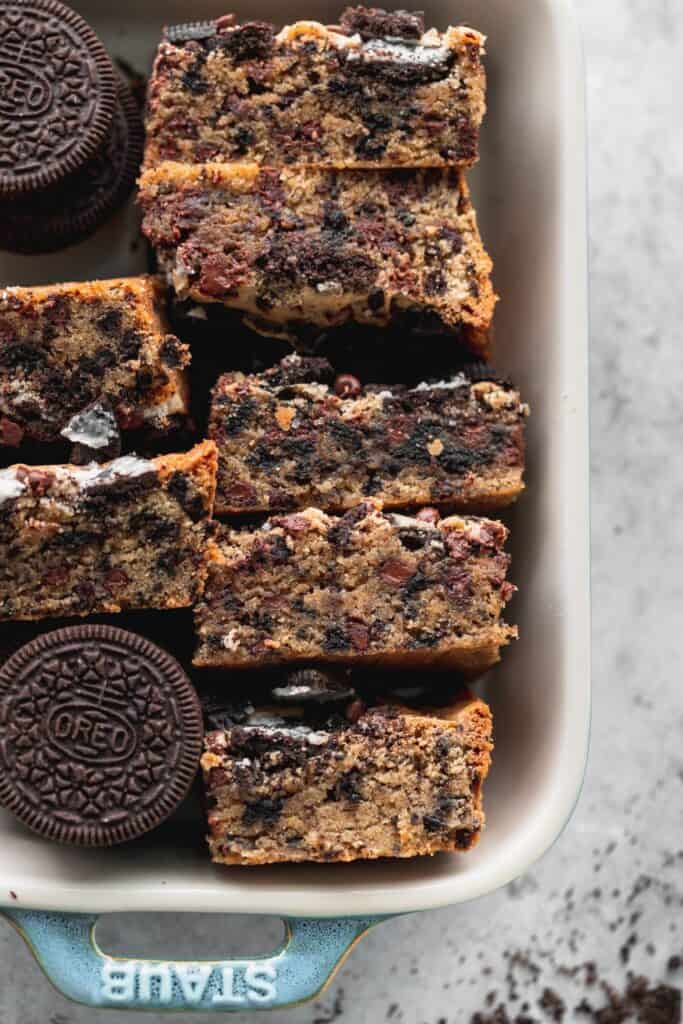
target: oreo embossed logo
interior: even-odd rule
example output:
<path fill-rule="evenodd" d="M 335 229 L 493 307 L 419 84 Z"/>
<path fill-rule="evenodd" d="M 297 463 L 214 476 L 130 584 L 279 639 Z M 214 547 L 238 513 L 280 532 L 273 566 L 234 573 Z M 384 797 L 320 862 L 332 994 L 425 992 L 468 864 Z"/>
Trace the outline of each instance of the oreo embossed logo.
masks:
<path fill-rule="evenodd" d="M 52 87 L 36 68 L 0 59 L 0 113 L 18 119 L 39 117 L 49 109 L 53 102 Z"/>
<path fill-rule="evenodd" d="M 178 663 L 158 647 L 138 635 L 107 626 L 77 626 L 43 635 L 18 651 L 0 670 L 0 801 L 30 827 L 51 839 L 83 845 L 110 845 L 140 835 L 168 817 L 186 793 L 196 773 L 202 742 L 202 715 L 194 689 Z"/>
<path fill-rule="evenodd" d="M 51 708 L 46 721 L 46 732 L 53 746 L 75 759 L 86 763 L 113 764 L 132 756 L 137 740 L 135 729 L 124 717 L 111 709 L 104 710 L 100 707 L 75 703 Z"/>

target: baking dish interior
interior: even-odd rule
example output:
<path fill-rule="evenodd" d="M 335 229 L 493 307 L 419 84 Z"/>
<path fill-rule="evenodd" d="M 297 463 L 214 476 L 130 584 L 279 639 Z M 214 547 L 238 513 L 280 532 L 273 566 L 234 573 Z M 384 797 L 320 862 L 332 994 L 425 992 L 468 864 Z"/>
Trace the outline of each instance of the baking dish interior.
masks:
<path fill-rule="evenodd" d="M 194 798 L 167 824 L 143 840 L 105 852 L 56 847 L 34 836 L 0 811 L 0 903 L 61 910 L 157 910 L 232 911 L 315 916 L 390 913 L 444 905 L 482 895 L 520 873 L 551 844 L 572 810 L 581 780 L 587 742 L 589 699 L 588 608 L 585 197 L 582 81 L 576 32 L 565 0 L 464 0 L 454 4 L 430 0 L 424 4 L 427 25 L 470 24 L 488 34 L 489 111 L 482 135 L 482 160 L 472 177 L 483 235 L 495 262 L 495 285 L 501 297 L 496 319 L 495 367 L 512 377 L 533 409 L 529 426 L 528 491 L 506 519 L 511 528 L 512 578 L 521 589 L 508 608 L 508 619 L 519 624 L 520 640 L 504 653 L 503 663 L 476 687 L 494 708 L 496 746 L 493 768 L 484 793 L 488 825 L 479 846 L 470 854 L 400 862 L 245 869 L 212 867 L 201 842 L 202 825 Z M 71 0 L 94 25 L 112 54 L 147 72 L 163 24 L 217 15 L 231 7 L 238 16 L 288 21 L 303 17 L 335 22 L 341 5 L 304 0 L 288 6 L 262 0 L 247 4 L 117 0 Z M 0 254 L 0 285 L 117 276 L 148 269 L 132 205 L 82 245 L 44 258 Z"/>

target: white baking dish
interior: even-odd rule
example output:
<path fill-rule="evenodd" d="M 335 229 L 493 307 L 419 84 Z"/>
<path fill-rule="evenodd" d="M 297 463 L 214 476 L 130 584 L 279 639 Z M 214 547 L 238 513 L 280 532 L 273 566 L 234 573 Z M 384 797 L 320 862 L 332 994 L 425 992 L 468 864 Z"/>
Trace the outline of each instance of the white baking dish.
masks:
<path fill-rule="evenodd" d="M 402 862 L 244 869 L 217 868 L 188 840 L 182 817 L 144 842 L 107 851 L 86 851 L 49 845 L 0 812 L 0 904 L 62 912 L 150 911 L 155 910 L 264 913 L 307 919 L 389 915 L 453 904 L 486 894 L 517 876 L 548 849 L 569 817 L 577 797 L 584 767 L 589 729 L 589 610 L 586 202 L 583 74 L 577 30 L 568 0 L 426 0 L 426 24 L 468 23 L 488 34 L 489 111 L 484 130 L 481 162 L 473 176 L 483 236 L 495 260 L 495 284 L 502 298 L 497 314 L 494 364 L 517 381 L 530 405 L 528 491 L 507 519 L 512 527 L 513 578 L 521 589 L 509 609 L 509 618 L 520 625 L 520 638 L 480 689 L 493 707 L 496 731 L 494 764 L 484 795 L 489 825 L 473 853 Z M 239 16 L 291 21 L 299 16 L 334 22 L 343 1 L 300 0 L 286 7 L 269 0 L 236 3 L 183 0 L 82 0 L 73 3 L 101 35 L 112 54 L 126 57 L 135 67 L 147 70 L 163 23 L 198 19 L 234 9 Z M 0 284 L 112 276 L 145 270 L 145 246 L 130 247 L 137 231 L 135 215 L 129 210 L 81 246 L 47 257 L 0 257 Z M 14 915 L 41 950 L 48 970 L 44 917 Z M 53 954 L 53 977 L 62 970 L 70 940 L 64 939 L 64 918 L 53 917 L 50 926 L 62 945 Z M 336 933 L 328 969 L 364 923 Z M 274 1000 L 252 999 L 256 1005 L 282 1004 L 284 987 Z M 287 989 L 286 999 L 309 993 Z M 119 998 L 119 1006 L 143 1003 Z"/>

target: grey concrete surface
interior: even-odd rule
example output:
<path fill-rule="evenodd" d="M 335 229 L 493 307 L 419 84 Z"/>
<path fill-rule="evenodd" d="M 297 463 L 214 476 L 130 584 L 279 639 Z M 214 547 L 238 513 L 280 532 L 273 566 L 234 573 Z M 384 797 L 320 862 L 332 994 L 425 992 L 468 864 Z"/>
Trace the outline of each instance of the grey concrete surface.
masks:
<path fill-rule="evenodd" d="M 683 387 L 683 141 L 680 106 L 683 89 L 683 7 L 674 0 L 576 0 L 587 51 L 591 170 L 593 579 L 594 595 L 594 715 L 592 749 L 585 788 L 572 822 L 552 851 L 527 875 L 491 897 L 463 907 L 406 918 L 381 927 L 359 945 L 319 1003 L 269 1015 L 270 1024 L 379 1024 L 463 1024 L 641 1020 L 675 1024 L 680 1018 L 674 992 L 681 987 L 683 872 L 680 648 L 683 523 L 682 403 Z M 76 1008 L 50 990 L 16 935 L 0 926 L 0 1024 L 123 1024 L 124 1014 Z M 199 922 L 173 923 L 196 953 Z M 148 921 L 136 939 L 142 953 L 146 938 L 163 929 L 159 921 Z M 631 972 L 644 978 L 626 997 Z M 236 1024 L 263 1019 L 258 1015 L 233 1017 Z"/>

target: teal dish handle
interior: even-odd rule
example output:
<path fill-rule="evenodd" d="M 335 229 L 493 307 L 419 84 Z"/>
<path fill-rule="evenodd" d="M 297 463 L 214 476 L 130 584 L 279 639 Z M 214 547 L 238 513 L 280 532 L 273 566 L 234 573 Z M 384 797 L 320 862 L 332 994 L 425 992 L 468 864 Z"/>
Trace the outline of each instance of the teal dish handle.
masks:
<path fill-rule="evenodd" d="M 139 960 L 114 957 L 103 953 L 96 943 L 95 932 L 98 915 L 3 908 L 1 912 L 24 938 L 47 977 L 62 994 L 73 1001 L 93 1007 L 131 1010 L 208 1011 L 224 1012 L 287 1007 L 313 998 L 326 986 L 353 947 L 368 930 L 387 918 L 381 917 L 333 919 L 285 918 L 285 939 L 272 954 L 253 958 L 206 961 Z"/>

